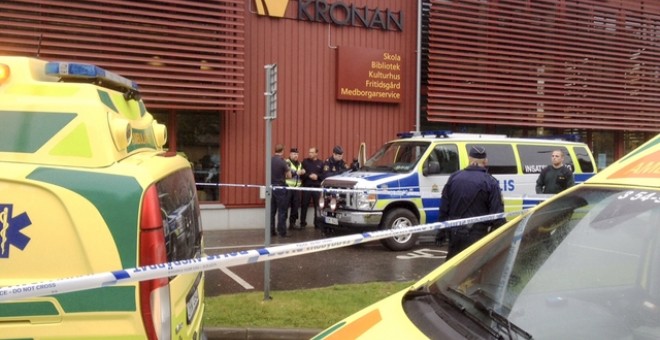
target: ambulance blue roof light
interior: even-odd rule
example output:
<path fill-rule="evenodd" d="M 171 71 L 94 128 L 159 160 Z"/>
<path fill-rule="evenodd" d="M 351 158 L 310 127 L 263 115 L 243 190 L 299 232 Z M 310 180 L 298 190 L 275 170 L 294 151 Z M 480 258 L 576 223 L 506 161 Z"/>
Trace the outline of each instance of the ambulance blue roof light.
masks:
<path fill-rule="evenodd" d="M 45 72 L 47 75 L 58 76 L 64 81 L 78 80 L 92 82 L 98 85 L 114 88 L 122 92 L 138 92 L 139 88 L 137 83 L 119 75 L 94 65 L 81 63 L 59 62 L 48 62 L 45 67 Z"/>

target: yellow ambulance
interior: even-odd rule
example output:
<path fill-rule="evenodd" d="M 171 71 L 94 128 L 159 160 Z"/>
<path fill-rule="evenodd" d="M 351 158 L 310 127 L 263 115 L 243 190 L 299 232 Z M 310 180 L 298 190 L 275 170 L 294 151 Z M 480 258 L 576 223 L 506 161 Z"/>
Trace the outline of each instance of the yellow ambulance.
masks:
<path fill-rule="evenodd" d="M 660 339 L 660 134 L 582 184 L 562 192 L 508 223 L 440 266 L 415 284 L 333 325 L 313 339 L 612 339 Z"/>
<path fill-rule="evenodd" d="M 202 257 L 202 233 L 199 207 L 191 167 L 184 158 L 164 151 L 166 128 L 155 121 L 144 105 L 137 85 L 128 79 L 93 65 L 71 62 L 51 62 L 27 57 L 0 57 L 0 227 L 0 286 L 10 286 L 119 270 Z M 204 310 L 204 273 L 192 273 L 122 285 L 0 302 L 0 339 L 203 339 L 202 318 Z"/>

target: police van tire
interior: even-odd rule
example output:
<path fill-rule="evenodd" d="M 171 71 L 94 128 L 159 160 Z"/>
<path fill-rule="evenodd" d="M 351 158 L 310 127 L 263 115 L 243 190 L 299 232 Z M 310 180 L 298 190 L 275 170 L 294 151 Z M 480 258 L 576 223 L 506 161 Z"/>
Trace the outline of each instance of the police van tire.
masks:
<path fill-rule="evenodd" d="M 381 223 L 381 230 L 388 230 L 411 227 L 419 224 L 418 220 L 415 214 L 409 210 L 404 208 L 396 208 L 387 213 Z M 393 251 L 399 251 L 411 249 L 415 244 L 418 238 L 417 234 L 413 233 L 411 234 L 403 235 L 386 239 L 382 239 L 381 242 L 385 247 Z"/>

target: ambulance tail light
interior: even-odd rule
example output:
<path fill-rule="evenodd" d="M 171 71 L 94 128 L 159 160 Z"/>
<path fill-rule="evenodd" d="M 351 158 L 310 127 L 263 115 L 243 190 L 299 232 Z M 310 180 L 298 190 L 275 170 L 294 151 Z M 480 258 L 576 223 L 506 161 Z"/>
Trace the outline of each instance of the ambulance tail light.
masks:
<path fill-rule="evenodd" d="M 4 64 L 0 64 L 0 85 L 4 83 L 9 79 L 10 73 L 10 69 L 8 65 Z"/>
<path fill-rule="evenodd" d="M 142 319 L 149 340 L 171 339 L 171 311 L 169 285 L 168 277 L 140 282 L 140 303 Z M 143 199 L 140 222 L 140 248 L 139 252 L 140 266 L 151 266 L 166 263 L 167 259 L 166 248 L 160 204 L 156 187 L 151 185 L 147 190 Z"/>

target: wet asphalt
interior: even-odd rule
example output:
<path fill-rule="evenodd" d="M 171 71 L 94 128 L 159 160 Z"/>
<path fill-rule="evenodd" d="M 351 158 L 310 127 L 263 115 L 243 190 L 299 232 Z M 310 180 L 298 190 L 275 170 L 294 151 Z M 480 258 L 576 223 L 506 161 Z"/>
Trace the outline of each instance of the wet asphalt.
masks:
<path fill-rule="evenodd" d="M 395 252 L 387 249 L 378 241 L 280 259 L 270 261 L 270 291 L 306 289 L 331 286 L 337 284 L 399 281 L 416 281 L 444 262 L 446 251 L 446 246 L 439 247 L 434 244 L 433 234 L 422 234 L 413 250 Z M 206 275 L 206 296 L 212 296 L 243 292 L 264 291 L 264 262 L 208 271 Z M 222 254 L 237 251 L 264 248 L 266 234 L 263 229 L 204 231 L 206 255 Z M 269 246 L 281 244 L 303 242 L 327 237 L 319 229 L 309 226 L 302 230 L 289 230 L 290 238 L 273 237 Z"/>

